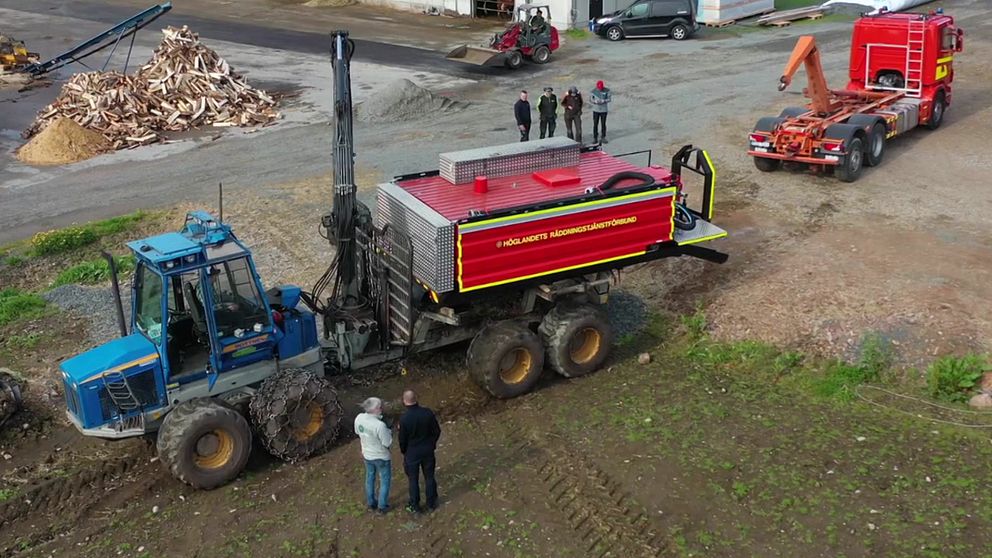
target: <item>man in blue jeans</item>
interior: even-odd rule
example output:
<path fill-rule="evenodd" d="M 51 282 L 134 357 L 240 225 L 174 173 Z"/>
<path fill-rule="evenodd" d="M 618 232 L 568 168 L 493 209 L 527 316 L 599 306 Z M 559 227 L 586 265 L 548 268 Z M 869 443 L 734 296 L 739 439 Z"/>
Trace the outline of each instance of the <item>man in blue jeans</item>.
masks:
<path fill-rule="evenodd" d="M 368 510 L 385 514 L 390 509 L 388 504 L 391 479 L 391 463 L 390 448 L 392 441 L 392 435 L 390 429 L 382 419 L 382 400 L 376 397 L 370 397 L 361 404 L 364 411 L 356 417 L 354 425 L 355 431 L 360 438 L 362 454 L 365 462 L 366 472 L 365 494 Z M 375 493 L 375 483 L 377 474 L 379 478 L 379 491 L 377 500 Z"/>
<path fill-rule="evenodd" d="M 436 416 L 429 408 L 419 406 L 415 392 L 408 390 L 403 393 L 403 400 L 406 410 L 400 420 L 399 439 L 400 449 L 404 456 L 404 469 L 409 481 L 409 501 L 407 510 L 413 513 L 421 513 L 419 479 L 422 471 L 424 476 L 427 509 L 432 511 L 438 507 L 438 492 L 435 477 L 435 451 L 441 432 Z"/>

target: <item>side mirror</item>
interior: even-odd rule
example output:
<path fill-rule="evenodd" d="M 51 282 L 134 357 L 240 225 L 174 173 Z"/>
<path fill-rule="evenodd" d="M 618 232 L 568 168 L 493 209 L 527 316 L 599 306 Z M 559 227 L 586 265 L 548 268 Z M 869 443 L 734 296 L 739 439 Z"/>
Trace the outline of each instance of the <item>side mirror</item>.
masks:
<path fill-rule="evenodd" d="M 963 52 L 963 46 L 964 34 L 963 30 L 959 28 L 956 31 L 955 49 L 954 47 L 955 52 Z"/>

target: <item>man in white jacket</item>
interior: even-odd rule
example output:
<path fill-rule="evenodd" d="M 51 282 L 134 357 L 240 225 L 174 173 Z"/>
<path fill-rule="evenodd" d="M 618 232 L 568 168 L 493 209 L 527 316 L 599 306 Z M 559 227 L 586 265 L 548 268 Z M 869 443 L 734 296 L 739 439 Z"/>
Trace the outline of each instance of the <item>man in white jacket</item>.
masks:
<path fill-rule="evenodd" d="M 391 431 L 382 418 L 382 400 L 376 397 L 370 397 L 361 404 L 365 412 L 358 415 L 355 420 L 354 428 L 361 441 L 361 448 L 366 468 L 366 480 L 365 491 L 367 504 L 370 511 L 377 511 L 382 514 L 387 513 L 391 479 L 391 463 L 390 448 L 392 441 Z M 377 500 L 375 492 L 376 475 L 379 476 L 379 491 Z"/>

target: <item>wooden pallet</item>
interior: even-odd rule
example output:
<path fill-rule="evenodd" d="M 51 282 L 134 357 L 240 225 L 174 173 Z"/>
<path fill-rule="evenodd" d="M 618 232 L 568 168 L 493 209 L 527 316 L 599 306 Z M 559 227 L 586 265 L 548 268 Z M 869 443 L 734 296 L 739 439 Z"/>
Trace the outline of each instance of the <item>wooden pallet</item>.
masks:
<path fill-rule="evenodd" d="M 830 9 L 825 9 L 818 6 L 813 6 L 797 9 L 774 12 L 768 15 L 758 18 L 757 23 L 761 25 L 787 26 L 790 22 L 806 18 L 817 19 L 825 14 Z"/>
<path fill-rule="evenodd" d="M 712 28 L 721 28 L 729 26 L 735 24 L 736 20 L 731 19 L 729 20 L 725 20 L 716 22 L 706 23 L 703 24 L 704 26 Z"/>
<path fill-rule="evenodd" d="M 795 21 L 799 21 L 805 19 L 812 20 L 816 20 L 822 18 L 824 14 L 820 13 L 806 17 L 789 20 L 776 21 L 765 24 L 780 28 L 789 26 Z"/>

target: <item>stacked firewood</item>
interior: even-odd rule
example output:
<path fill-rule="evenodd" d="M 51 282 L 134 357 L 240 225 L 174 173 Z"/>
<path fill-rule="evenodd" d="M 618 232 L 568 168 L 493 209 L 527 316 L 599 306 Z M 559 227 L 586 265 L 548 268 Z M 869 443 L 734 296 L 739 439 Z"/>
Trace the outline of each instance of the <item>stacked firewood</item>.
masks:
<path fill-rule="evenodd" d="M 180 29 L 170 27 L 164 30 L 164 39 L 154 52 L 152 59 L 131 76 L 115 72 L 92 72 L 76 74 L 64 85 L 58 99 L 41 111 L 35 121 L 23 134 L 28 139 L 59 117 L 68 117 L 85 127 L 103 134 L 117 149 L 134 147 L 163 140 L 163 132 L 188 130 L 209 126 L 257 126 L 272 123 L 279 117 L 274 97 L 248 85 L 243 77 L 233 72 L 229 64 L 214 51 L 201 44 L 197 35 L 184 26 Z"/>

